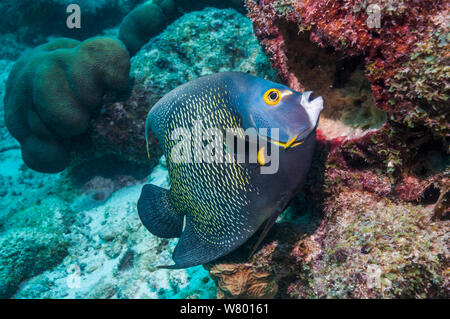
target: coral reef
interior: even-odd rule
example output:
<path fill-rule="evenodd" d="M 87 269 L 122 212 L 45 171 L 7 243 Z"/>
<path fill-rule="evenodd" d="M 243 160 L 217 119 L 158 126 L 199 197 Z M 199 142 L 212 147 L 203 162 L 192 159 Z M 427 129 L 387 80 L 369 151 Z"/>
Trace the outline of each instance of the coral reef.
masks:
<path fill-rule="evenodd" d="M 291 252 L 303 266 L 302 279 L 294 282 L 287 288 L 290 295 L 297 298 L 309 297 L 348 298 L 449 298 L 448 275 L 448 221 L 432 221 L 433 213 L 431 208 L 418 205 L 396 203 L 385 198 L 381 199 L 367 192 L 345 189 L 336 198 L 330 201 L 323 222 L 313 236 L 300 240 Z"/>
<path fill-rule="evenodd" d="M 150 151 L 151 157 L 149 162 L 146 154 L 144 132 L 145 119 L 149 110 L 162 96 L 181 84 L 201 76 L 224 71 L 241 71 L 268 78 L 273 79 L 274 75 L 253 33 L 250 21 L 244 16 L 232 9 L 223 9 L 207 8 L 201 11 L 186 14 L 171 24 L 160 34 L 149 41 L 131 60 L 131 75 L 134 79 L 134 86 L 130 98 L 123 102 L 105 103 L 101 115 L 95 122 L 92 134 L 92 139 L 97 151 L 103 153 L 114 153 L 131 160 L 148 165 L 154 165 L 161 154 L 158 144 L 152 144 Z"/>
<path fill-rule="evenodd" d="M 112 38 L 98 37 L 80 43 L 76 40 L 61 38 L 38 47 L 29 52 L 16 62 L 11 71 L 6 85 L 5 102 L 5 122 L 11 134 L 21 143 L 23 160 L 30 168 L 42 172 L 59 172 L 68 166 L 70 161 L 70 151 L 64 141 L 79 135 L 87 130 L 90 118 L 98 112 L 104 94 L 111 91 L 122 92 L 129 88 L 129 55 L 121 42 Z"/>
<path fill-rule="evenodd" d="M 246 246 L 214 263 L 205 267 L 216 282 L 218 298 L 266 298 L 270 297 L 283 298 L 448 298 L 450 291 L 448 284 L 448 221 L 433 220 L 433 208 L 425 206 L 399 203 L 362 191 L 357 191 L 347 188 L 334 198 L 323 204 L 326 208 L 323 215 L 319 209 L 308 213 L 306 199 L 301 200 L 290 208 L 292 216 L 278 222 L 263 245 L 252 258 L 248 260 L 248 254 L 255 240 L 251 240 Z"/>
<path fill-rule="evenodd" d="M 10 136 L 4 122 L 0 123 L 0 297 L 31 298 L 210 298 L 385 298 L 450 298 L 448 236 L 449 226 L 448 89 L 448 2 L 390 1 L 246 0 L 256 35 L 266 54 L 267 59 L 253 34 L 251 22 L 234 10 L 205 9 L 199 12 L 183 13 L 209 6 L 242 8 L 242 1 L 220 1 L 154 0 L 152 6 L 159 6 L 166 17 L 162 28 L 144 37 L 153 36 L 131 60 L 131 72 L 135 85 L 127 101 L 117 102 L 116 94 L 102 94 L 103 106 L 96 102 L 96 110 L 80 138 L 69 138 L 78 160 L 68 171 L 50 175 L 31 170 L 22 162 L 19 143 Z M 323 96 L 326 104 L 318 129 L 319 143 L 308 179 L 303 190 L 278 221 L 254 256 L 248 257 L 258 233 L 241 248 L 213 263 L 184 270 L 161 270 L 157 265 L 170 263 L 176 240 L 157 239 L 146 231 L 138 219 L 135 204 L 150 168 L 155 167 L 147 181 L 167 188 L 169 183 L 164 161 L 156 144 L 151 145 L 149 161 L 145 152 L 144 120 L 150 107 L 171 89 L 196 77 L 222 71 L 238 70 L 274 80 L 276 76 L 271 69 L 268 60 L 285 83 L 298 90 L 311 90 Z M 70 48 L 44 52 L 31 51 L 32 57 L 21 61 L 25 68 L 13 67 L 13 61 L 26 47 L 23 43 L 40 44 L 47 35 L 68 32 L 75 38 L 84 38 L 116 24 L 141 1 L 82 1 L 84 28 L 68 31 L 64 24 L 66 0 L 4 2 L 0 6 L 7 19 L 0 21 L 0 118 L 4 115 L 3 100 L 6 77 L 11 70 L 28 86 L 43 85 L 47 81 L 29 81 L 28 64 L 43 64 L 34 57 L 63 51 L 69 52 L 82 45 L 76 40 L 63 40 Z M 380 26 L 367 24 L 376 9 L 380 9 Z M 46 60 L 45 65 L 50 63 L 66 75 L 66 65 Z M 19 116 L 23 119 L 32 107 L 28 102 Z M 38 18 L 43 12 L 50 23 L 44 24 Z M 28 93 L 15 93 L 19 99 L 29 97 Z M 106 30 L 108 34 L 115 35 L 117 30 Z"/>
<path fill-rule="evenodd" d="M 268 281 L 279 286 L 276 296 L 300 298 L 334 297 L 344 298 L 449 297 L 448 260 L 449 203 L 448 180 L 449 169 L 448 144 L 449 131 L 448 110 L 449 81 L 448 28 L 444 22 L 449 2 L 435 1 L 424 4 L 418 1 L 389 2 L 385 1 L 317 1 L 299 0 L 259 1 L 247 0 L 246 4 L 257 36 L 274 68 L 285 83 L 298 90 L 311 90 L 324 97 L 325 107 L 318 129 L 319 147 L 306 185 L 291 209 L 298 212 L 287 219 L 297 227 L 297 243 L 287 248 L 280 263 L 288 273 L 293 272 L 298 278 L 276 278 L 276 274 L 285 272 L 272 267 L 260 268 L 257 256 L 237 262 L 231 257 L 222 261 L 221 269 L 241 269 L 243 278 L 251 277 L 244 269 L 251 269 L 256 274 L 269 271 Z M 223 286 L 226 281 L 211 270 L 211 274 L 217 280 L 220 296 L 230 297 L 251 296 L 250 285 L 233 295 L 233 289 Z M 278 242 L 276 237 L 260 249 L 262 253 Z M 269 254 L 262 259 L 269 265 L 273 254 Z M 379 8 L 380 26 L 376 25 L 377 12 Z M 305 230 L 305 217 L 311 224 Z"/>

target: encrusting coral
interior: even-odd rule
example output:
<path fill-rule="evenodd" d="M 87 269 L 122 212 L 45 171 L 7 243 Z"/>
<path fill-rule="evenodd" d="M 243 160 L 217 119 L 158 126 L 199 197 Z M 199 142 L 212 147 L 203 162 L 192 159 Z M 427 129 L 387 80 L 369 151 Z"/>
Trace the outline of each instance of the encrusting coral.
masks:
<path fill-rule="evenodd" d="M 87 130 L 90 118 L 97 114 L 102 104 L 103 97 L 106 92 L 125 92 L 129 87 L 129 73 L 130 65 L 128 52 L 121 42 L 113 38 L 97 37 L 81 42 L 65 38 L 61 38 L 40 46 L 24 54 L 13 66 L 6 85 L 5 104 L 5 122 L 12 136 L 21 143 L 23 160 L 30 168 L 42 172 L 58 172 L 69 166 L 71 149 L 68 140 L 83 133 Z"/>

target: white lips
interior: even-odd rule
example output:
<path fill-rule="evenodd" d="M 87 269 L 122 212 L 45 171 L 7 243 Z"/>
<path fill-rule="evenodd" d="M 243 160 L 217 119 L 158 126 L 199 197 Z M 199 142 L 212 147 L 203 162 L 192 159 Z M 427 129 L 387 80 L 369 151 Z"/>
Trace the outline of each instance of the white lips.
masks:
<path fill-rule="evenodd" d="M 312 92 L 310 91 L 309 91 L 302 93 L 301 104 L 305 109 L 308 115 L 312 127 L 316 127 L 317 123 L 320 113 L 323 109 L 323 100 L 321 96 L 318 97 L 311 101 L 309 101 L 309 98 Z"/>

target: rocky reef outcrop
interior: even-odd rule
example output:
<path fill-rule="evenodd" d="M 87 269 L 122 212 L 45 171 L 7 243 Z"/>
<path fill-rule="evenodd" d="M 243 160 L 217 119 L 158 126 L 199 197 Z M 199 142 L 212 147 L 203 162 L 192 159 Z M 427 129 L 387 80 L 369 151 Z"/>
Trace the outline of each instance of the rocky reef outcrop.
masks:
<path fill-rule="evenodd" d="M 266 289 L 254 295 L 261 283 L 250 279 L 264 274 L 265 286 L 278 287 L 275 296 L 300 298 L 335 297 L 346 298 L 449 297 L 448 250 L 446 234 L 449 230 L 449 120 L 448 103 L 450 70 L 448 66 L 448 26 L 444 21 L 449 9 L 446 1 L 421 2 L 417 1 L 369 1 L 247 0 L 246 4 L 257 36 L 274 68 L 282 80 L 295 90 L 311 90 L 324 97 L 325 108 L 318 127 L 318 146 L 314 163 L 303 191 L 292 207 L 297 225 L 291 240 L 273 239 L 268 241 L 252 259 L 223 260 L 212 266 L 211 275 L 217 280 L 219 297 L 268 297 Z M 233 287 L 233 281 L 226 280 L 232 268 L 243 277 L 240 290 Z M 279 274 L 294 274 L 295 278 Z"/>
<path fill-rule="evenodd" d="M 183 15 L 142 47 L 130 61 L 134 88 L 126 102 L 118 102 L 106 95 L 99 116 L 89 124 L 87 145 L 91 150 L 79 155 L 89 160 L 62 173 L 47 175 L 31 171 L 21 162 L 19 144 L 8 134 L 4 124 L 0 122 L 0 195 L 0 296 L 22 298 L 200 298 L 213 297 L 226 298 L 326 298 L 375 298 L 380 297 L 449 298 L 448 245 L 449 217 L 448 140 L 448 28 L 445 24 L 448 2 L 372 1 L 247 0 L 248 13 L 258 40 L 254 37 L 250 21 L 234 10 L 207 9 Z M 171 263 L 169 253 L 176 243 L 151 236 L 140 224 L 135 206 L 142 185 L 151 168 L 158 164 L 160 149 L 153 143 L 150 161 L 145 153 L 144 122 L 149 107 L 172 88 L 200 76 L 222 71 L 237 70 L 272 79 L 276 79 L 268 60 L 285 83 L 300 91 L 308 89 L 325 98 L 325 109 L 318 128 L 318 147 L 305 187 L 274 227 L 254 256 L 248 257 L 258 234 L 241 248 L 213 263 L 200 267 L 184 270 L 156 270 L 155 265 Z M 148 180 L 158 185 L 167 186 L 167 176 L 161 161 Z M 12 69 L 12 60 L 0 60 L 0 97 L 3 102 L 5 75 Z M 1 51 L 0 58 L 15 59 L 23 45 Z M 224 2 L 212 0 L 195 2 L 195 10 L 206 4 Z M 132 162 L 144 164 L 145 170 L 130 167 Z M 181 11 L 188 1 L 175 1 Z M 30 37 L 24 28 L 15 36 Z M 131 3 L 127 12 L 138 2 Z M 118 157 L 127 161 L 118 163 Z"/>
<path fill-rule="evenodd" d="M 187 12 L 198 10 L 208 6 L 220 8 L 233 8 L 240 11 L 244 11 L 244 0 L 221 1 L 215 0 L 192 1 L 176 0 L 154 0 L 145 2 L 135 8 L 128 14 L 123 19 L 119 28 L 119 39 L 124 42 L 132 56 L 152 37 L 160 33 L 165 27 L 183 14 Z"/>

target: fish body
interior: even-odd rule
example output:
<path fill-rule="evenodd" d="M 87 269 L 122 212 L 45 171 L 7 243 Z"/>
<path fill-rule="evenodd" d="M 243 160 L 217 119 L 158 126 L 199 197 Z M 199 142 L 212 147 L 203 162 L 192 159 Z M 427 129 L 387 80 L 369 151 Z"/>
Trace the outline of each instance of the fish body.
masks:
<path fill-rule="evenodd" d="M 272 224 L 303 184 L 310 165 L 315 144 L 315 130 L 323 102 L 321 97 L 309 102 L 309 93 L 303 94 L 293 91 L 285 86 L 240 72 L 226 72 L 199 78 L 174 89 L 157 102 L 149 112 L 146 122 L 146 138 L 152 133 L 160 143 L 167 160 L 171 189 L 166 190 L 150 184 L 144 186 L 138 205 L 139 216 L 147 229 L 156 236 L 166 238 L 181 237 L 173 253 L 175 264 L 166 268 L 185 268 L 210 262 L 234 250 L 248 240 L 265 221 Z M 279 151 L 278 170 L 269 174 L 263 174 L 262 170 L 266 165 L 265 150 L 258 141 L 254 146 L 258 152 L 258 163 L 240 162 L 225 140 L 215 139 L 203 142 L 203 146 L 216 143 L 216 152 L 223 156 L 222 161 L 202 162 L 202 154 L 197 154 L 199 149 L 194 147 L 189 161 L 177 161 L 173 154 L 179 140 L 172 134 L 178 129 L 195 133 L 196 123 L 201 123 L 202 130 L 215 129 L 222 133 L 229 129 L 254 129 L 259 137 L 269 142 L 271 149 Z M 274 140 L 273 127 L 280 130 Z M 241 133 L 237 138 L 246 139 Z"/>

